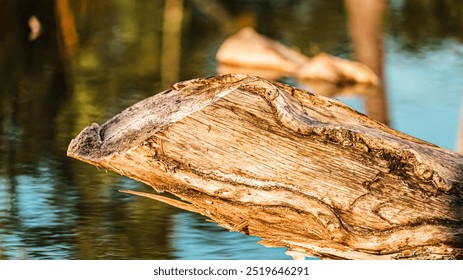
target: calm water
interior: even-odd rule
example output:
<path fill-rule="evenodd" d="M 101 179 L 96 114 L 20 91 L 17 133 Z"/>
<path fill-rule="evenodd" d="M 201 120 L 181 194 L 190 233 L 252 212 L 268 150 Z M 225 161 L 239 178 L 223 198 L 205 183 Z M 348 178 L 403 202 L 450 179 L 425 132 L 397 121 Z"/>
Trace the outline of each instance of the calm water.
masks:
<path fill-rule="evenodd" d="M 176 81 L 216 74 L 215 53 L 223 40 L 246 25 L 253 25 L 260 32 L 291 46 L 296 46 L 308 56 L 320 51 L 353 59 L 353 49 L 346 26 L 347 16 L 343 1 L 243 1 L 202 1 L 198 0 L 150 1 L 60 1 L 58 5 L 50 1 L 41 1 L 35 6 L 26 1 L 0 1 L 0 259 L 288 259 L 281 248 L 268 249 L 258 244 L 258 238 L 226 231 L 201 216 L 185 212 L 157 202 L 120 193 L 119 189 L 151 191 L 147 186 L 66 157 L 67 144 L 85 127 L 93 122 L 102 123 L 126 107 L 165 88 Z M 463 94 L 463 5 L 457 1 L 409 1 L 391 1 L 384 16 L 385 62 L 384 66 L 391 126 L 407 133 L 450 149 L 455 149 Z M 29 41 L 28 19 L 35 14 L 41 23 L 42 33 L 36 40 Z M 359 111 L 364 111 L 364 99 L 357 94 L 337 97 Z M 179 4 L 180 21 L 165 14 L 166 2 Z"/>

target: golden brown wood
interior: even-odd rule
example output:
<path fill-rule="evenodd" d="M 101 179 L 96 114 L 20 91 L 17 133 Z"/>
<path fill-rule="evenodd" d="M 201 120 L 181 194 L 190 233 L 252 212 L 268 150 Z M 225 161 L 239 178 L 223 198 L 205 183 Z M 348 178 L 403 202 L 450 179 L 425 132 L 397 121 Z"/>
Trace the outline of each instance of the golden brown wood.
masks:
<path fill-rule="evenodd" d="M 157 191 L 172 193 L 185 202 L 161 198 L 152 194 L 144 195 L 209 217 L 227 229 L 261 237 L 265 246 L 285 246 L 293 254 L 331 258 L 360 259 L 397 259 L 404 258 L 421 259 L 462 258 L 463 246 L 463 156 L 394 130 L 353 110 L 336 100 L 316 95 L 282 84 L 244 75 L 226 75 L 217 77 L 187 81 L 175 84 L 172 88 L 140 102 L 125 110 L 102 125 L 94 124 L 86 128 L 69 144 L 68 155 L 83 161 L 112 170 L 150 185 Z"/>

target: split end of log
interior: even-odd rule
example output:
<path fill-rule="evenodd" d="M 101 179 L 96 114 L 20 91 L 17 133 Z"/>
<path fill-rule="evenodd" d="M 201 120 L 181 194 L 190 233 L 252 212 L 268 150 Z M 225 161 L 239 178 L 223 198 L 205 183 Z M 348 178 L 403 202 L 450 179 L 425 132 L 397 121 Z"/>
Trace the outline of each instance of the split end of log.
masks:
<path fill-rule="evenodd" d="M 67 156 L 73 157 L 81 160 L 86 158 L 97 157 L 99 156 L 98 152 L 103 142 L 101 139 L 100 130 L 100 126 L 96 123 L 94 123 L 84 129 L 76 138 L 71 140 L 67 152 Z"/>

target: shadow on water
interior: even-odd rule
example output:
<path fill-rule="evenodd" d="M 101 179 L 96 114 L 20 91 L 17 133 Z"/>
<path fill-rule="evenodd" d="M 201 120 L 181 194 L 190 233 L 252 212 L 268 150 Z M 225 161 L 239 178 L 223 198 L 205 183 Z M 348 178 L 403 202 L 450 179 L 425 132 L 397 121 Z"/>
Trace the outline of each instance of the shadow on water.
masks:
<path fill-rule="evenodd" d="M 140 203 L 130 204 L 134 200 L 110 191 L 129 187 L 135 183 L 117 176 L 85 176 L 96 170 L 65 158 L 67 144 L 75 133 L 74 125 L 80 114 L 89 119 L 97 119 L 102 109 L 105 96 L 101 98 L 95 94 L 94 98 L 99 100 L 99 107 L 74 106 L 83 98 L 82 103 L 91 102 L 84 93 L 76 98 L 74 93 L 82 79 L 90 80 L 96 78 L 74 73 L 82 70 L 74 66 L 72 47 L 62 35 L 56 24 L 61 20 L 63 7 L 54 6 L 54 1 L 39 1 L 35 2 L 19 1 L 10 7 L 10 2 L 1 2 L 4 22 L 2 33 L 3 38 L 1 63 L 7 67 L 2 68 L 0 97 L 2 101 L 1 114 L 1 171 L 0 258 L 40 258 L 62 259 L 67 258 L 89 259 L 102 258 L 169 258 L 169 246 L 166 241 L 168 220 L 167 215 L 170 209 L 148 205 L 139 210 Z M 26 23 L 33 16 L 38 17 L 41 25 L 41 34 L 34 42 L 28 39 L 30 30 Z M 116 188 L 105 188 L 112 185 Z M 133 221 L 131 215 L 137 217 Z"/>
<path fill-rule="evenodd" d="M 1 190 L 2 209 L 0 219 L 1 227 L 0 242 L 2 242 L 2 256 L 7 257 L 11 253 L 13 258 L 28 258 L 28 247 L 45 247 L 33 236 L 43 234 L 53 239 L 55 230 L 63 246 L 68 243 L 66 234 L 58 235 L 65 227 L 61 224 L 56 224 L 56 228 L 46 226 L 53 215 L 46 208 L 47 192 L 52 190 L 52 185 L 42 179 L 42 172 L 46 174 L 50 171 L 47 164 L 58 151 L 54 140 L 56 133 L 53 124 L 61 105 L 69 98 L 66 88 L 63 65 L 58 53 L 57 41 L 54 32 L 45 32 L 38 41 L 28 42 L 29 29 L 27 25 L 28 19 L 34 14 L 46 19 L 42 23 L 44 28 L 51 30 L 56 28 L 53 9 L 47 5 L 32 5 L 18 1 L 14 7 L 9 6 L 10 2 L 3 1 L 1 11 L 3 20 L 1 62 L 2 66 L 0 97 L 2 101 L 1 112 L 1 134 L 0 143 L 2 167 Z M 11 245 L 12 249 L 6 250 L 4 244 Z"/>
<path fill-rule="evenodd" d="M 170 0 L 141 3 L 130 1 L 51 1 L 14 1 L 0 0 L 0 172 L 0 259 L 240 259 L 255 258 L 275 259 L 288 258 L 280 249 L 268 250 L 257 244 L 255 238 L 225 231 L 199 217 L 160 203 L 118 193 L 118 189 L 148 190 L 147 186 L 66 157 L 67 144 L 80 130 L 93 122 L 101 123 L 135 102 L 162 90 L 174 81 L 216 75 L 215 52 L 225 38 L 247 25 L 252 25 L 260 32 L 291 46 L 298 46 L 303 54 L 312 55 L 322 51 L 350 59 L 372 46 L 371 42 L 359 47 L 352 30 L 348 32 L 346 11 L 343 1 L 276 1 Z M 392 1 L 385 15 L 385 79 L 390 99 L 385 97 L 384 91 L 377 93 L 378 101 L 365 99 L 366 113 L 373 115 L 376 107 L 380 119 L 406 132 L 449 148 L 454 148 L 459 107 L 453 105 L 461 100 L 463 85 L 456 73 L 463 71 L 461 60 L 441 66 L 442 75 L 433 80 L 428 54 L 453 61 L 462 54 L 463 17 L 456 17 L 449 11 L 461 11 L 460 7 L 451 1 L 437 1 L 433 4 L 409 0 L 400 5 Z M 441 97 L 422 96 L 408 86 L 406 81 L 394 75 L 404 72 L 416 87 L 415 76 L 428 76 L 427 88 L 442 89 Z M 32 28 L 39 28 L 39 37 L 31 38 L 31 17 L 35 17 Z M 408 17 L 424 19 L 423 28 L 408 21 Z M 356 103 L 347 97 L 341 99 L 360 110 Z M 348 21 L 351 27 L 358 23 Z M 382 60 L 382 52 L 376 58 Z M 427 121 L 428 112 L 432 119 Z"/>

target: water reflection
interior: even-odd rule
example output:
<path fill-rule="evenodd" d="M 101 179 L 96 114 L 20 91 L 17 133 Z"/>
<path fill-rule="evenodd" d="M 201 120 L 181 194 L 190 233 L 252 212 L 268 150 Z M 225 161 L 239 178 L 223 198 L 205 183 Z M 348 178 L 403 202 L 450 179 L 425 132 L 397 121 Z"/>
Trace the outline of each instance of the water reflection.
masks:
<path fill-rule="evenodd" d="M 216 74 L 215 53 L 224 39 L 247 25 L 254 25 L 256 30 L 289 46 L 299 46 L 302 53 L 312 56 L 321 51 L 351 59 L 355 56 L 346 24 L 347 20 L 343 1 L 263 1 L 243 0 L 231 1 L 173 0 L 144 2 L 128 1 L 24 1 L 0 1 L 0 150 L 0 259 L 127 259 L 288 258 L 280 249 L 268 250 L 257 244 L 257 239 L 236 233 L 229 233 L 196 216 L 157 202 L 120 193 L 117 189 L 150 190 L 147 186 L 65 157 L 68 142 L 84 127 L 94 122 L 101 123 L 135 102 L 162 90 L 171 82 Z M 439 1 L 433 4 L 408 0 L 399 5 L 393 0 L 385 18 L 386 78 L 389 97 L 390 113 L 392 126 L 445 147 L 454 149 L 463 85 L 458 73 L 463 72 L 461 61 L 463 25 L 460 17 L 452 16 L 460 7 L 451 1 Z M 28 20 L 35 15 L 41 26 L 40 35 L 30 42 Z M 411 24 L 404 19 L 423 17 L 425 28 Z M 344 95 L 346 102 L 358 107 L 363 103 Z M 378 115 L 385 119 L 386 107 Z M 175 28 L 169 32 L 164 26 Z M 174 17 L 173 11 L 182 16 Z"/>
<path fill-rule="evenodd" d="M 255 259 L 259 260 L 272 259 L 292 259 L 289 256 L 284 254 L 285 249 L 281 248 L 266 248 L 263 246 L 257 246 L 250 248 L 248 242 L 252 242 L 257 243 L 260 239 L 256 237 L 248 237 L 247 242 L 243 242 L 241 233 L 235 232 L 225 232 L 215 224 L 211 223 L 204 223 L 203 217 L 192 213 L 182 213 L 174 216 L 173 221 L 173 231 L 171 236 L 174 241 L 173 248 L 176 259 L 226 259 Z"/>
<path fill-rule="evenodd" d="M 407 0 L 403 1 L 391 1 L 390 18 L 388 25 L 388 32 L 397 39 L 396 41 L 401 47 L 403 51 L 407 51 L 411 54 L 424 54 L 426 51 L 440 49 L 445 43 L 445 39 L 453 39 L 459 42 L 463 42 L 463 19 L 461 16 L 463 13 L 463 7 L 460 2 L 452 0 L 432 1 L 423 2 L 419 0 Z"/>

